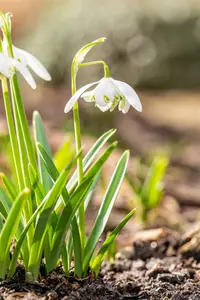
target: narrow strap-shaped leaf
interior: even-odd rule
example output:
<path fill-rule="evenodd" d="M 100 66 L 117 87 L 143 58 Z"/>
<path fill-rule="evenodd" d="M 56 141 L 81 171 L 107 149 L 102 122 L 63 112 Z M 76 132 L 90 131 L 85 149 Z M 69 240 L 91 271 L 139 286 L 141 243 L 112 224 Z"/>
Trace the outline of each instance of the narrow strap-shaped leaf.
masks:
<path fill-rule="evenodd" d="M 68 257 L 67 256 L 68 262 L 68 266 L 70 267 L 72 262 L 73 254 L 73 239 L 71 231 L 68 239 L 66 243 L 66 245 Z M 66 272 L 66 276 L 68 275 Z M 82 250 L 81 253 L 82 255 Z M 79 235 L 80 237 L 80 234 Z"/>
<path fill-rule="evenodd" d="M 33 214 L 28 222 L 21 235 L 20 238 L 17 243 L 12 258 L 9 270 L 9 276 L 12 277 L 15 271 L 17 261 L 20 250 L 25 237 L 31 225 L 36 218 L 44 208 L 45 207 L 51 204 L 53 203 L 51 202 L 56 202 L 56 200 L 59 196 L 61 192 L 63 186 L 65 186 L 65 183 L 71 169 L 74 164 L 74 162 L 73 162 L 62 172 L 52 188 L 45 197 L 37 209 Z"/>
<path fill-rule="evenodd" d="M 34 168 L 30 163 L 28 166 L 30 181 L 32 186 L 32 190 L 35 196 L 31 198 L 34 199 L 35 197 L 36 201 L 37 205 L 35 205 L 35 207 L 34 212 L 44 198 L 46 194 L 46 190 L 45 192 L 43 185 L 41 183 L 37 173 Z M 52 234 L 53 230 L 52 226 L 48 226 L 48 231 L 45 238 L 44 247 L 44 256 L 46 264 L 48 263 L 49 256 L 50 252 L 50 247 L 52 238 Z M 54 215 L 56 215 L 55 211 L 53 211 L 51 219 L 51 223 L 53 223 L 54 218 L 57 217 Z"/>
<path fill-rule="evenodd" d="M 90 188 L 84 201 L 84 207 L 85 211 L 86 211 L 89 204 L 92 198 L 94 190 L 100 177 L 100 173 L 102 172 L 99 172 L 96 176 L 93 183 Z"/>
<path fill-rule="evenodd" d="M 34 194 L 35 192 L 37 205 L 38 207 L 45 196 L 46 194 L 46 190 L 45 192 L 44 187 L 40 181 L 39 177 L 37 173 L 32 164 L 29 163 L 28 166 L 28 168 L 30 180 L 32 187 Z"/>
<path fill-rule="evenodd" d="M 93 164 L 89 169 L 84 176 L 84 178 L 90 177 L 94 175 L 97 175 L 98 173 L 101 169 L 105 162 L 111 154 L 116 147 L 117 146 L 117 142 L 116 141 L 112 143 L 104 152 Z"/>
<path fill-rule="evenodd" d="M 48 226 L 47 225 L 51 217 L 52 213 L 53 210 L 56 204 L 57 200 L 60 195 L 68 177 L 71 170 L 76 160 L 73 160 L 73 161 L 60 175 L 58 179 L 56 184 L 52 187 L 52 191 L 53 191 L 48 199 L 49 200 L 45 202 L 43 207 L 38 217 L 34 234 L 31 248 L 30 253 L 29 265 L 28 270 L 32 273 L 34 278 L 37 279 L 42 252 L 43 248 L 43 243 Z"/>
<path fill-rule="evenodd" d="M 59 173 L 54 163 L 52 158 L 43 146 L 39 143 L 37 143 L 37 146 L 39 154 L 44 165 L 46 170 L 51 178 L 52 178 L 54 182 L 59 175 Z"/>
<path fill-rule="evenodd" d="M 119 233 L 130 219 L 135 213 L 136 209 L 133 209 L 120 223 L 109 235 L 98 252 L 91 265 L 91 268 L 93 272 L 95 272 L 96 275 L 98 275 L 101 265 L 104 259 L 109 248 L 112 244 Z"/>
<path fill-rule="evenodd" d="M 6 219 L 7 217 L 7 212 L 2 202 L 0 200 L 0 216 L 1 214 L 3 218 Z"/>
<path fill-rule="evenodd" d="M 17 189 L 13 184 L 11 181 L 5 174 L 1 173 L 0 175 L 3 183 L 5 187 L 6 190 L 10 196 L 11 200 L 16 198 L 17 194 Z"/>
<path fill-rule="evenodd" d="M 66 235 L 66 233 L 77 210 L 81 203 L 84 199 L 87 192 L 93 181 L 91 177 L 89 177 L 81 183 L 81 184 L 75 191 L 70 198 L 70 199 L 65 206 L 57 224 L 54 235 L 53 240 L 53 242 L 51 254 L 51 268 L 53 268 L 54 267 L 56 262 L 59 257 L 62 248 Z M 81 270 L 77 270 L 78 272 L 80 271 L 79 276 L 81 275 L 82 271 L 82 267 L 81 265 Z"/>
<path fill-rule="evenodd" d="M 52 156 L 51 151 L 48 142 L 45 131 L 44 126 L 40 115 L 36 110 L 33 114 L 33 125 L 35 142 L 37 143 L 38 142 L 43 146 L 48 153 L 51 158 Z M 38 159 L 38 163 L 40 175 L 40 178 L 46 192 L 48 192 L 52 186 L 52 183 L 47 172 L 39 153 L 37 153 Z"/>
<path fill-rule="evenodd" d="M 74 249 L 75 261 L 75 272 L 81 276 L 82 262 L 82 255 L 81 246 L 80 235 L 78 226 L 76 216 L 74 216 L 71 222 L 71 231 L 73 238 Z M 45 150 L 40 144 L 38 144 L 38 148 L 40 152 L 40 154 L 43 160 L 44 164 L 47 169 L 52 180 L 53 181 L 55 181 L 59 175 L 59 173 L 56 167 L 46 151 Z M 70 199 L 69 195 L 65 187 L 62 192 L 62 196 L 63 204 L 66 205 L 66 204 L 71 205 L 69 201 Z M 51 265 L 51 263 L 49 267 L 47 263 L 47 269 L 48 267 L 50 272 Z M 60 247 L 66 247 L 64 242 L 63 241 L 63 246 Z M 51 260 L 51 256 L 49 260 L 50 262 Z M 57 230 L 56 228 L 55 231 Z"/>
<path fill-rule="evenodd" d="M 163 179 L 168 163 L 168 158 L 165 156 L 156 156 L 153 161 L 150 168 L 149 167 L 148 173 L 146 177 L 146 179 L 141 191 L 141 197 L 143 204 L 148 208 L 152 208 L 159 204 L 157 203 L 160 201 L 163 189 Z"/>
<path fill-rule="evenodd" d="M 74 212 L 74 216 L 72 219 L 70 229 L 71 227 L 71 232 L 73 240 L 74 252 L 74 274 L 77 275 L 78 275 L 79 279 L 82 275 L 82 267 L 83 259 L 82 254 L 81 241 L 79 229 L 76 217 Z M 66 226 L 65 232 L 70 227 L 68 226 Z M 84 196 L 85 198 L 84 194 L 82 200 L 84 200 Z M 65 234 L 66 233 L 63 233 L 63 237 Z M 79 204 L 76 206 L 79 207 Z M 87 189 L 86 192 L 87 194 Z M 80 203 L 82 202 L 81 200 Z M 75 213 L 75 208 L 74 211 Z M 70 268 L 70 265 L 69 266 Z"/>
<path fill-rule="evenodd" d="M 75 150 L 72 140 L 73 142 L 72 136 L 70 136 L 59 149 L 55 155 L 54 156 L 54 163 L 58 171 L 61 172 L 66 165 L 68 164 L 75 154 Z"/>
<path fill-rule="evenodd" d="M 92 147 L 86 155 L 83 160 L 83 171 L 86 171 L 89 166 L 95 157 L 99 152 L 105 144 L 111 137 L 111 136 L 117 131 L 112 129 L 108 131 L 101 136 Z M 67 184 L 67 189 L 70 190 L 76 184 L 77 180 L 77 170 L 76 170 L 70 179 Z"/>
<path fill-rule="evenodd" d="M 8 214 L 12 206 L 13 202 L 11 199 L 2 187 L 0 185 L 0 201 L 3 205 L 7 213 Z"/>
<path fill-rule="evenodd" d="M 13 186 L 9 179 L 3 174 L 1 174 L 1 177 L 7 191 L 8 193 L 9 191 L 9 196 L 0 186 L 0 201 L 4 207 L 6 211 L 7 215 L 8 215 L 13 204 L 13 203 L 17 197 L 16 189 L 15 191 L 13 187 Z M 25 267 L 27 266 L 28 260 L 29 251 L 28 250 L 28 244 L 27 239 L 25 239 L 22 247 L 21 251 L 23 254 L 23 259 Z M 17 240 L 18 240 L 20 236 L 22 231 L 23 231 L 24 227 L 23 228 L 22 218 L 20 219 L 19 225 L 16 231 L 16 236 Z"/>
<path fill-rule="evenodd" d="M 7 256 L 12 240 L 16 233 L 20 220 L 22 216 L 22 211 L 24 207 L 25 202 L 30 194 L 30 190 L 26 188 L 19 195 L 14 202 L 9 213 L 7 218 L 0 235 L 0 243 L 1 247 L 0 248 L 0 264 L 1 268 L 0 269 L 0 278 L 4 278 L 6 270 L 5 262 L 7 261 Z"/>
<path fill-rule="evenodd" d="M 67 276 L 69 275 L 70 265 L 68 263 L 68 252 L 66 246 L 66 244 L 64 244 L 61 255 L 62 259 L 62 263 L 65 274 Z"/>
<path fill-rule="evenodd" d="M 119 192 L 120 187 L 125 174 L 128 162 L 129 155 L 129 151 L 125 151 L 117 165 L 109 184 L 105 196 L 103 200 L 97 216 L 90 235 L 86 244 L 84 252 L 84 258 L 83 269 L 84 273 L 86 273 L 89 265 L 90 260 L 98 242 L 101 235 L 104 229 L 115 201 Z"/>

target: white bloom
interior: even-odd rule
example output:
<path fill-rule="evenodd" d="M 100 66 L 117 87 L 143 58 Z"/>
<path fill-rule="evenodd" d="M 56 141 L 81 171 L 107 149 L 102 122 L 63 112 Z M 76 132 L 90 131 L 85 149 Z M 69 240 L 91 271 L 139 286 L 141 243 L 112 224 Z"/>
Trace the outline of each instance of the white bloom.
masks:
<path fill-rule="evenodd" d="M 1 52 L 0 53 L 0 73 L 2 73 L 5 77 L 10 78 L 12 77 L 15 72 L 15 69 L 17 69 L 23 76 L 30 86 L 34 89 L 36 88 L 36 85 L 34 80 L 31 74 L 27 68 L 27 67 L 15 59 L 12 58 Z"/>
<path fill-rule="evenodd" d="M 18 48 L 13 45 L 13 51 L 15 60 L 16 59 L 20 62 L 25 66 L 27 67 L 27 66 L 31 68 L 38 76 L 47 81 L 49 81 L 51 80 L 51 76 L 50 75 L 43 65 L 42 65 L 38 59 L 28 52 L 24 50 Z M 7 45 L 5 41 L 3 41 L 3 48 L 5 53 L 7 53 Z"/>
<path fill-rule="evenodd" d="M 26 66 L 29 66 L 38 76 L 47 81 L 51 81 L 51 77 L 49 73 L 36 57 L 26 51 L 20 49 L 14 46 L 13 45 L 14 57 Z"/>
<path fill-rule="evenodd" d="M 104 77 L 99 81 L 88 84 L 78 90 L 71 98 L 66 105 L 64 111 L 66 113 L 71 110 L 77 100 L 81 97 L 88 102 L 94 102 L 95 104 L 101 111 L 114 110 L 117 105 L 119 109 L 122 113 L 127 113 L 130 107 L 133 106 L 137 111 L 142 112 L 142 106 L 140 100 L 138 96 L 131 86 L 124 82 L 119 81 L 112 78 L 111 77 L 107 78 Z M 93 85 L 97 85 L 92 91 L 86 92 L 89 88 L 93 86 Z"/>

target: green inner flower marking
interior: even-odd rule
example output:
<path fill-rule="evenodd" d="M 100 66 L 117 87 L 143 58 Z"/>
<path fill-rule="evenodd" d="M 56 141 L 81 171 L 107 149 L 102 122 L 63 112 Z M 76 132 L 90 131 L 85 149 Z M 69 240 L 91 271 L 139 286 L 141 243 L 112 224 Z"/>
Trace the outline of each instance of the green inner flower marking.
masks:
<path fill-rule="evenodd" d="M 126 104 L 126 100 L 125 96 L 121 95 L 120 96 L 120 101 L 119 105 L 121 109 L 124 108 L 125 104 Z"/>
<path fill-rule="evenodd" d="M 104 101 L 105 103 L 109 103 L 110 101 L 109 97 L 105 95 L 104 96 Z"/>
<path fill-rule="evenodd" d="M 117 106 L 119 102 L 120 97 L 118 96 L 120 95 L 115 95 L 113 100 L 112 103 L 111 107 L 110 108 L 111 113 Z"/>
<path fill-rule="evenodd" d="M 90 99 L 91 102 L 96 102 L 95 96 L 93 95 Z"/>

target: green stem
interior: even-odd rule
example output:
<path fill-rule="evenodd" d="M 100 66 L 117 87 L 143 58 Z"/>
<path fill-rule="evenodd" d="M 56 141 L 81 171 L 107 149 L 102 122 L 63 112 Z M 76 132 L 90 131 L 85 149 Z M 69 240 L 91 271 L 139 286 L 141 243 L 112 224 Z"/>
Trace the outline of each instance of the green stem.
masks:
<path fill-rule="evenodd" d="M 83 169 L 82 158 L 81 147 L 81 141 L 80 122 L 79 113 L 78 102 L 76 102 L 73 108 L 74 124 L 75 137 L 76 147 L 76 154 L 80 153 L 77 159 L 78 180 L 78 182 L 79 186 L 83 178 Z M 79 226 L 80 236 L 81 240 L 82 250 L 84 250 L 85 242 L 85 217 L 84 206 L 84 202 L 80 205 L 79 210 Z M 76 90 L 76 72 L 74 72 L 73 65 L 72 66 L 72 95 L 75 94 Z"/>
<path fill-rule="evenodd" d="M 19 119 L 21 125 L 23 136 L 29 162 L 36 168 L 36 160 L 33 148 L 32 141 L 30 134 L 27 120 L 23 103 L 18 83 L 17 76 L 18 75 L 14 74 L 11 79 L 11 82 L 15 97 L 14 96 L 16 103 L 16 107 L 18 111 Z M 12 42 L 10 34 L 8 33 L 5 37 L 7 41 L 8 49 L 8 53 L 10 57 L 14 58 L 14 55 L 12 46 Z"/>
<path fill-rule="evenodd" d="M 104 70 L 104 77 L 110 77 L 110 71 L 108 66 L 104 61 L 100 60 L 96 61 L 95 61 L 84 63 L 79 64 L 79 67 L 83 67 L 99 64 L 103 64 Z"/>
<path fill-rule="evenodd" d="M 16 132 L 16 136 L 18 144 L 19 150 L 20 164 L 21 164 L 23 183 L 23 188 L 28 187 L 30 187 L 30 183 L 28 169 L 28 161 L 27 152 L 25 146 L 25 140 L 23 136 L 22 127 L 20 121 L 20 116 L 19 112 L 17 108 L 17 100 L 14 88 L 13 87 L 12 83 L 10 83 L 11 94 L 12 98 L 13 112 L 15 122 Z M 32 215 L 33 208 L 32 210 L 31 196 L 29 196 L 25 205 L 24 210 L 25 221 L 26 223 L 27 224 Z M 34 231 L 33 226 L 31 226 L 27 236 L 29 249 L 30 249 L 32 241 Z"/>
<path fill-rule="evenodd" d="M 35 157 L 31 138 L 30 134 L 27 120 L 23 103 L 21 96 L 16 73 L 14 74 L 10 80 L 11 93 L 12 97 L 13 110 L 15 122 L 16 130 L 17 137 L 16 138 L 18 143 L 20 163 L 21 165 L 23 183 L 23 187 L 29 187 L 30 185 L 28 170 L 27 166 L 29 161 L 36 169 L 36 161 Z M 13 52 L 11 36 L 9 31 L 7 28 L 7 33 L 3 35 L 7 42 L 7 50 L 10 57 L 14 58 L 14 54 Z M 31 199 L 28 199 L 27 204 L 24 209 L 25 220 L 26 224 L 30 218 L 32 214 L 32 206 Z M 30 248 L 33 235 L 33 226 L 28 233 L 28 243 Z"/>
<path fill-rule="evenodd" d="M 76 154 L 80 153 L 81 147 L 81 138 L 80 123 L 79 112 L 78 103 L 77 101 L 74 105 L 73 109 L 74 125 L 75 136 L 76 148 Z M 85 219 L 84 202 L 80 205 L 79 210 L 79 228 L 81 241 L 82 249 L 84 249 L 85 245 Z M 109 69 L 107 65 L 104 61 L 100 60 L 96 61 L 95 61 L 84 63 L 79 64 L 78 67 L 83 67 L 100 64 L 103 64 L 104 68 L 104 76 L 106 77 L 110 77 L 110 73 Z M 72 88 L 72 95 L 76 93 L 76 76 L 77 72 L 75 64 L 77 60 L 73 60 L 72 65 L 71 75 L 72 83 L 71 90 Z M 80 154 L 77 160 L 78 178 L 78 184 L 80 185 L 81 182 L 83 178 L 83 171 L 82 154 Z"/>
<path fill-rule="evenodd" d="M 17 177 L 19 191 L 23 189 L 23 180 L 22 171 L 20 163 L 19 150 L 17 142 L 15 128 L 12 113 L 9 94 L 8 89 L 8 82 L 6 78 L 4 77 L 2 77 L 2 87 L 4 102 L 5 109 L 7 121 L 8 129 L 10 140 L 12 155 L 14 163 L 15 172 Z"/>
<path fill-rule="evenodd" d="M 17 109 L 20 122 L 23 135 L 28 158 L 29 162 L 36 168 L 36 158 L 34 153 L 32 141 L 31 136 L 29 131 L 28 122 L 26 116 L 24 107 L 20 92 L 20 91 L 16 74 L 14 74 L 11 80 L 11 83 L 14 91 L 15 97 L 15 104 Z"/>

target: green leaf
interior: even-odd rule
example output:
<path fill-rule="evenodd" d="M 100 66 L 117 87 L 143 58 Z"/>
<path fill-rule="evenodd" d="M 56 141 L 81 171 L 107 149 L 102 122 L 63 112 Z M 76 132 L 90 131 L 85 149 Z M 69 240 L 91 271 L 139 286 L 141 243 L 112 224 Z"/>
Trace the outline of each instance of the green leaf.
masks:
<path fill-rule="evenodd" d="M 76 218 L 76 216 L 74 216 L 71 222 L 71 230 L 73 237 L 74 251 L 75 257 L 77 257 L 75 265 L 75 273 L 76 271 L 78 275 L 79 274 L 82 267 L 82 254 L 80 236 L 79 230 Z M 40 144 L 38 144 L 38 148 L 39 150 L 45 166 L 53 182 L 54 181 L 55 181 L 59 175 L 59 173 L 56 167 L 46 151 L 45 150 Z M 62 195 L 62 200 L 64 205 L 71 205 L 69 195 L 66 189 L 67 188 L 64 188 L 61 195 Z M 52 265 L 51 262 L 53 258 L 49 257 L 49 261 L 50 263 L 51 264 L 47 263 L 47 269 L 50 270 Z M 64 247 L 64 241 L 62 244 L 60 247 Z M 65 270 L 67 266 L 68 265 L 65 265 Z M 65 254 L 64 252 L 64 256 L 66 256 Z M 66 262 L 63 263 L 66 264 Z"/>
<path fill-rule="evenodd" d="M 93 183 L 90 188 L 84 201 L 84 207 L 85 211 L 86 211 L 89 204 L 92 198 L 94 190 L 100 177 L 100 173 L 102 172 L 99 172 L 96 176 Z"/>
<path fill-rule="evenodd" d="M 137 209 L 133 209 L 120 223 L 109 235 L 103 244 L 98 253 L 95 257 L 91 265 L 91 268 L 92 270 L 96 275 L 97 276 L 99 272 L 101 265 L 106 255 L 109 248 L 112 244 L 116 238 L 119 233 L 130 219 L 134 214 L 136 210 Z"/>
<path fill-rule="evenodd" d="M 42 183 L 41 183 L 37 173 L 32 164 L 29 163 L 28 166 L 29 176 L 32 188 L 32 190 L 34 193 L 36 197 L 37 208 L 39 206 L 43 199 L 46 194 L 46 191 L 45 191 L 43 186 Z"/>
<path fill-rule="evenodd" d="M 45 197 L 39 206 L 33 214 L 28 222 L 21 235 L 20 238 L 17 243 L 13 254 L 9 270 L 9 276 L 12 277 L 15 271 L 17 261 L 22 244 L 31 225 L 33 223 L 37 216 L 41 216 L 40 212 L 43 211 L 45 212 L 45 208 L 51 206 L 53 206 L 56 201 L 56 200 L 60 195 L 62 189 L 65 184 L 66 180 L 73 165 L 74 164 L 71 164 L 62 172 L 52 188 Z M 37 248 L 36 251 L 38 250 Z"/>
<path fill-rule="evenodd" d="M 0 216 L 1 214 L 4 219 L 4 221 L 7 217 L 7 212 L 2 202 L 0 202 Z"/>
<path fill-rule="evenodd" d="M 128 162 L 129 155 L 129 151 L 125 151 L 120 160 L 115 170 L 111 179 L 105 195 L 100 208 L 94 224 L 92 230 L 85 247 L 84 254 L 83 272 L 86 274 L 90 261 L 97 244 L 106 224 L 115 201 L 119 192 L 121 184 L 125 174 Z"/>
<path fill-rule="evenodd" d="M 26 188 L 20 193 L 14 202 L 9 213 L 7 218 L 0 235 L 0 246 L 1 244 L 0 251 L 0 267 L 1 265 L 0 272 L 0 278 L 4 278 L 7 266 L 6 261 L 7 263 L 7 257 L 11 244 L 12 240 L 16 233 L 17 229 L 17 228 L 22 217 L 22 211 L 24 207 L 25 202 L 30 194 L 30 190 Z"/>
<path fill-rule="evenodd" d="M 67 164 L 68 164 L 75 154 L 75 149 L 73 145 L 72 138 L 73 137 L 71 137 L 67 139 L 63 145 L 62 145 L 54 156 L 54 162 L 56 167 L 59 172 L 61 172 Z"/>
<path fill-rule="evenodd" d="M 95 157 L 99 152 L 105 144 L 111 137 L 111 136 L 117 131 L 112 129 L 108 131 L 101 136 L 92 147 L 86 155 L 83 160 L 83 171 L 86 171 L 91 163 Z M 77 170 L 76 170 L 70 179 L 67 184 L 67 189 L 70 190 L 71 190 L 76 183 L 78 179 L 78 175 Z"/>
<path fill-rule="evenodd" d="M 97 175 L 108 158 L 116 147 L 118 143 L 116 141 L 112 143 L 103 153 L 93 164 L 89 169 L 84 176 L 85 179 L 94 175 Z"/>
<path fill-rule="evenodd" d="M 17 188 L 15 187 L 11 181 L 5 174 L 1 173 L 0 176 L 7 192 L 10 196 L 11 199 L 15 199 L 17 195 L 17 191 L 16 193 Z"/>
<path fill-rule="evenodd" d="M 44 198 L 46 194 L 46 193 L 42 184 L 41 183 L 37 173 L 34 168 L 30 163 L 28 166 L 30 180 L 32 187 L 32 192 L 35 196 L 36 197 L 32 196 L 32 202 L 36 199 L 37 206 L 35 203 L 35 207 L 34 212 L 40 204 Z M 44 247 L 44 258 L 46 262 L 47 264 L 48 262 L 48 261 L 50 250 L 50 246 L 52 238 L 52 234 L 53 230 L 52 226 L 49 226 L 48 231 L 45 238 Z M 55 218 L 56 218 L 56 214 L 54 211 L 52 214 L 51 221 L 51 225 L 52 225 Z M 34 207 L 34 202 L 33 205 Z"/>
<path fill-rule="evenodd" d="M 56 227 L 53 239 L 53 242 L 51 254 L 51 269 L 55 267 L 55 264 L 59 257 L 64 241 L 65 241 L 66 233 L 77 210 L 81 203 L 84 199 L 87 192 L 93 181 L 93 177 L 90 177 L 84 180 L 83 180 L 81 184 L 77 188 L 71 196 L 68 202 L 67 202 L 59 219 Z M 81 276 L 82 272 L 82 264 L 81 264 L 79 269 L 76 270 L 79 276 Z M 78 230 L 78 226 L 72 229 L 75 230 L 75 234 Z M 81 259 L 81 254 L 80 257 L 75 258 L 77 259 Z M 81 250 L 81 242 L 79 246 Z M 73 237 L 74 239 L 74 234 Z"/>
<path fill-rule="evenodd" d="M 2 173 L 1 176 L 3 182 L 6 189 L 9 194 L 9 196 L 0 186 L 0 200 L 2 203 L 2 204 L 6 210 L 7 216 L 9 212 L 15 199 L 17 196 L 16 188 L 13 185 L 9 178 L 7 177 Z M 25 267 L 27 266 L 28 260 L 28 253 L 29 255 L 28 247 L 28 243 L 26 238 L 21 249 L 21 250 Z M 19 224 L 18 228 L 16 232 L 16 236 L 17 240 L 18 240 L 24 228 L 23 223 L 22 224 L 23 220 L 22 218 L 19 223 Z"/>
<path fill-rule="evenodd" d="M 29 265 L 28 269 L 33 275 L 33 279 L 37 280 L 41 258 L 43 247 L 43 243 L 48 226 L 47 225 L 51 218 L 52 212 L 56 204 L 57 200 L 61 193 L 71 170 L 75 162 L 75 159 L 59 176 L 56 182 L 46 197 L 49 195 L 48 200 L 45 202 L 43 207 L 38 217 L 34 234 L 31 248 L 30 253 Z"/>
<path fill-rule="evenodd" d="M 148 208 L 152 208 L 157 206 L 161 199 L 162 194 L 163 190 L 163 178 L 165 174 L 168 163 L 168 158 L 166 157 L 156 156 L 153 161 L 151 166 L 148 171 L 146 179 L 141 191 L 141 197 L 143 205 L 144 205 Z"/>
<path fill-rule="evenodd" d="M 43 146 L 51 158 L 52 156 L 51 151 L 47 139 L 43 123 L 39 113 L 36 110 L 33 114 L 33 125 L 35 142 L 36 144 L 39 143 Z M 40 178 L 46 192 L 47 192 L 51 189 L 52 185 L 52 183 L 47 172 L 39 153 L 37 153 L 38 159 L 38 165 L 40 174 Z"/>
<path fill-rule="evenodd" d="M 6 192 L 4 190 L 1 186 L 0 188 L 0 201 L 4 207 L 7 213 L 8 214 L 12 206 L 13 202 Z"/>

